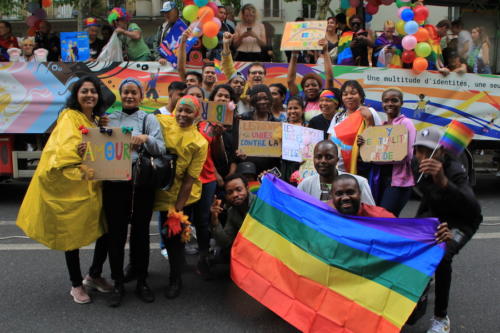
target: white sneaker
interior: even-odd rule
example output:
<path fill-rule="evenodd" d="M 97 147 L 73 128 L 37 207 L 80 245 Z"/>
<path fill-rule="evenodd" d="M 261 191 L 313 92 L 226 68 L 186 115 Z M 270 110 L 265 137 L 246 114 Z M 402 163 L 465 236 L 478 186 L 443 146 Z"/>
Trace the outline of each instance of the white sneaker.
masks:
<path fill-rule="evenodd" d="M 168 252 L 166 248 L 162 248 L 164 249 L 161 249 L 161 255 L 167 260 L 169 259 L 168 254 Z"/>
<path fill-rule="evenodd" d="M 431 323 L 430 327 L 427 331 L 427 333 L 449 333 L 450 331 L 450 321 L 448 316 L 444 317 L 446 318 L 441 318 L 433 316 L 431 319 Z"/>

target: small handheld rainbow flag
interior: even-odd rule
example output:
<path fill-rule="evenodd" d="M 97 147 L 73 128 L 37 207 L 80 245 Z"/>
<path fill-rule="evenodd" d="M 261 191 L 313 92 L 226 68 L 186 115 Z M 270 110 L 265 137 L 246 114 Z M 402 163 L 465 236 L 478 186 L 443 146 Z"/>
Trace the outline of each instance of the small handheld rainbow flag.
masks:
<path fill-rule="evenodd" d="M 256 194 L 260 188 L 261 184 L 259 181 L 249 181 L 248 183 L 249 191 L 254 194 Z"/>
<path fill-rule="evenodd" d="M 464 149 L 468 146 L 472 139 L 474 135 L 474 131 L 472 130 L 466 125 L 454 119 L 448 126 L 445 132 L 440 140 L 439 145 L 443 147 L 452 153 L 458 155 L 462 153 Z"/>
<path fill-rule="evenodd" d="M 216 73 L 217 74 L 222 74 L 222 72 L 221 61 L 217 59 L 214 59 L 214 65 Z"/>

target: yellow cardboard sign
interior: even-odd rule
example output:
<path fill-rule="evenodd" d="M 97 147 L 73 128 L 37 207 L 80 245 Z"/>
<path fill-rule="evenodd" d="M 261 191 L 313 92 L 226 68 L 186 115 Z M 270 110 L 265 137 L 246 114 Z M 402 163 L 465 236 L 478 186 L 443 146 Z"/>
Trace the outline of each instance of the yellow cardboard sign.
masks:
<path fill-rule="evenodd" d="M 403 125 L 388 125 L 384 126 L 374 126 L 366 128 L 362 133 L 365 143 L 360 148 L 360 153 L 363 161 L 368 162 L 390 162 L 401 161 L 407 156 L 408 150 L 408 133 L 407 128 Z"/>
<path fill-rule="evenodd" d="M 281 140 L 279 136 L 281 133 L 281 122 L 261 121 L 239 121 L 239 128 L 238 149 L 248 156 L 269 157 L 281 157 L 282 147 Z"/>
<path fill-rule="evenodd" d="M 91 128 L 87 134 L 83 136 L 83 142 L 87 142 L 87 149 L 82 164 L 86 165 L 94 170 L 94 179 L 99 180 L 131 180 L 131 175 L 132 162 L 131 153 L 131 133 L 124 134 L 120 128 L 106 128 L 107 133 L 101 133 L 99 128 Z"/>
<path fill-rule="evenodd" d="M 281 45 L 281 50 L 284 51 L 307 50 L 321 50 L 322 48 L 318 43 L 319 39 L 325 38 L 327 23 L 327 21 L 306 21 L 302 22 L 287 22 L 283 34 Z"/>

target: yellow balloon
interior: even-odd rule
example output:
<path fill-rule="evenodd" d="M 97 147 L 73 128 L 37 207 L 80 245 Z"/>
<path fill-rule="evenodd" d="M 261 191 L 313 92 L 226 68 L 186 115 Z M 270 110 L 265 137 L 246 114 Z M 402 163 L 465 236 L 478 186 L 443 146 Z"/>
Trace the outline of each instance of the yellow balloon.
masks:
<path fill-rule="evenodd" d="M 396 23 L 396 31 L 397 31 L 399 35 L 403 36 L 406 35 L 405 29 L 404 29 L 406 21 L 400 20 Z"/>

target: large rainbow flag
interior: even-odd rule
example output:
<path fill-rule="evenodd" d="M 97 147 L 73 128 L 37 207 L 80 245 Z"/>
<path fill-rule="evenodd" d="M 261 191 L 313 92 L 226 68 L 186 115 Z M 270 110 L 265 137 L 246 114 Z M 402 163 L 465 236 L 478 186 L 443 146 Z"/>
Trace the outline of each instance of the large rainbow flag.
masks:
<path fill-rule="evenodd" d="M 246 292 L 300 330 L 308 332 L 399 332 L 410 315 L 444 254 L 444 245 L 435 245 L 434 236 L 438 223 L 437 219 L 394 219 L 351 217 L 342 216 L 326 205 L 271 175 L 267 175 L 232 247 L 231 275 L 234 282 Z"/>

